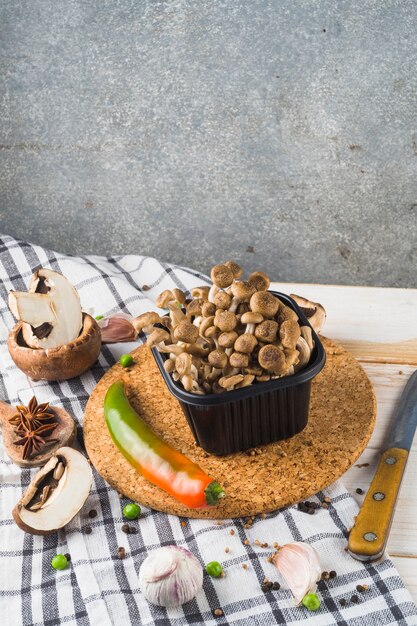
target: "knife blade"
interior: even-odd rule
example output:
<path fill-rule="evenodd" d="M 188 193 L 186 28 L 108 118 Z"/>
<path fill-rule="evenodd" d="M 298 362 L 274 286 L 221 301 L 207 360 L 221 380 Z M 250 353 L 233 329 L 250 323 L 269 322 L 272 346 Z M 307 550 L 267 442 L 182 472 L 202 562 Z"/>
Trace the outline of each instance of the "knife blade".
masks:
<path fill-rule="evenodd" d="M 415 371 L 408 380 L 395 413 L 393 424 L 383 446 L 380 460 L 375 474 L 354 525 L 350 533 L 348 543 L 348 552 L 354 558 L 361 561 L 370 562 L 377 560 L 382 557 L 387 543 L 396 503 L 409 454 L 417 426 L 417 371 Z"/>

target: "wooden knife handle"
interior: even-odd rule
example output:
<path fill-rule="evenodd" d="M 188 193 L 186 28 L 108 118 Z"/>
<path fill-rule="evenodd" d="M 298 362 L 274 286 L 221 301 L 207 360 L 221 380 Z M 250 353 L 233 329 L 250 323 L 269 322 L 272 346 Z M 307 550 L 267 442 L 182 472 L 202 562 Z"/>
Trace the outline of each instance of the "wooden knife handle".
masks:
<path fill-rule="evenodd" d="M 401 448 L 390 448 L 383 453 L 371 484 L 349 536 L 348 549 L 351 556 L 362 561 L 373 561 L 382 557 L 387 542 L 396 503 L 409 452 Z"/>

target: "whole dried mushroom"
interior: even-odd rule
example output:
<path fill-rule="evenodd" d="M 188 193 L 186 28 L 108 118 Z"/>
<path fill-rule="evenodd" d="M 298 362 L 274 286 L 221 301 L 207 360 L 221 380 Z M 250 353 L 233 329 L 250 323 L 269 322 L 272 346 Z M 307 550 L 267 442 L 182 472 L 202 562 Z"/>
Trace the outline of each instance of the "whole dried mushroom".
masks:
<path fill-rule="evenodd" d="M 189 392 L 196 394 L 215 394 L 292 375 L 309 364 L 314 343 L 311 326 L 301 326 L 297 313 L 269 291 L 270 278 L 261 271 L 251 273 L 246 281 L 242 279 L 243 269 L 232 260 L 212 267 L 211 273 L 212 285 L 192 288 L 190 300 L 179 290 L 166 290 L 157 298 L 157 306 L 167 309 L 169 313 L 162 318 L 154 313 L 148 316 L 144 315 L 141 329 L 148 335 L 147 344 L 167 354 L 163 369 Z M 320 329 L 325 317 L 325 311 L 320 304 L 294 296 L 312 323 L 313 328 Z"/>

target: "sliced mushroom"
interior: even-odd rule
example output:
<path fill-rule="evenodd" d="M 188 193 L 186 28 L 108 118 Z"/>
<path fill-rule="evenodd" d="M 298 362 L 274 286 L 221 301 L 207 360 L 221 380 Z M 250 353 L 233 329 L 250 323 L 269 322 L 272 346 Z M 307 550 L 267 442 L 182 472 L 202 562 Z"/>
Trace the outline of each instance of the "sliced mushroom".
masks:
<path fill-rule="evenodd" d="M 12 514 L 17 525 L 26 532 L 37 535 L 45 535 L 54 533 L 69 523 L 82 507 L 90 492 L 92 481 L 92 472 L 89 463 L 82 454 L 69 447 L 62 447 L 35 476 L 21 499 L 14 508 Z M 56 487 L 53 488 L 54 481 L 53 474 L 59 463 L 63 463 L 64 469 Z M 49 490 L 44 489 L 48 486 Z"/>
<path fill-rule="evenodd" d="M 79 296 L 76 290 L 68 280 L 61 274 L 50 269 L 40 268 L 32 277 L 28 292 L 11 291 L 9 295 L 9 307 L 14 316 L 22 322 L 22 335 L 27 346 L 36 349 L 52 349 L 68 344 L 73 341 L 79 336 L 82 326 L 82 312 Z"/>
<path fill-rule="evenodd" d="M 307 299 L 300 296 L 294 294 L 290 294 L 290 297 L 295 301 L 302 311 L 315 331 L 316 333 L 320 333 L 325 321 L 326 317 L 326 312 L 323 306 L 319 303 L 313 302 Z"/>

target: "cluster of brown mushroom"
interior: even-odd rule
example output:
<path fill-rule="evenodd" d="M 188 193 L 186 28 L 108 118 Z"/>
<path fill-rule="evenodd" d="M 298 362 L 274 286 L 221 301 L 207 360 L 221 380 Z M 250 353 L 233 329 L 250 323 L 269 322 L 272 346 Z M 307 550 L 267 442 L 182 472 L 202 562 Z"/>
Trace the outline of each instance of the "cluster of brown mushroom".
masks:
<path fill-rule="evenodd" d="M 268 291 L 270 281 L 267 275 L 260 271 L 250 274 L 247 280 L 242 280 L 243 269 L 231 260 L 223 264 L 214 266 L 211 271 L 212 286 L 197 287 L 191 290 L 192 298 L 187 300 L 185 293 L 178 289 L 164 290 L 155 302 L 159 308 L 168 310 L 167 314 L 160 316 L 154 312 L 146 313 L 136 319 L 136 323 L 147 335 L 147 345 L 169 355 L 164 362 L 165 371 L 171 374 L 174 380 L 181 382 L 185 390 L 197 394 L 220 393 L 293 374 L 306 366 L 309 362 L 314 343 L 310 326 L 300 326 L 297 313 Z M 320 306 L 300 298 L 305 310 L 317 318 L 317 326 L 324 320 L 324 309 Z"/>

